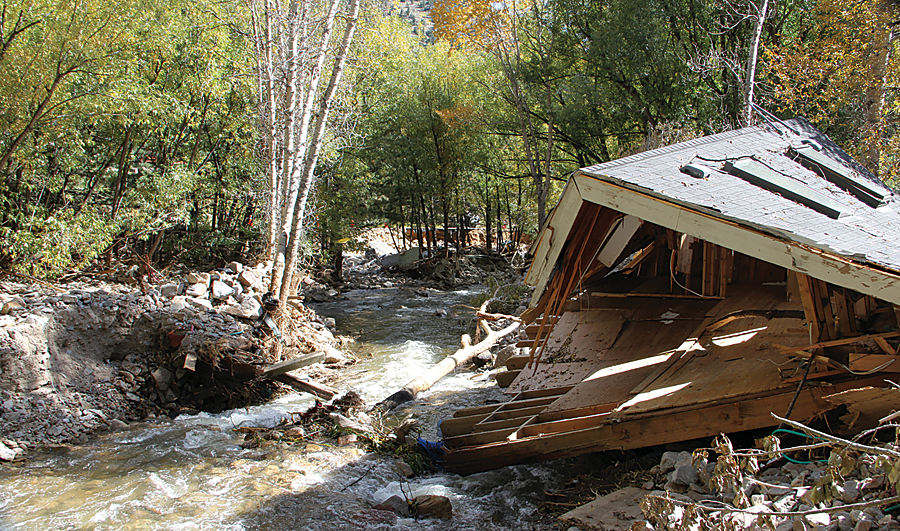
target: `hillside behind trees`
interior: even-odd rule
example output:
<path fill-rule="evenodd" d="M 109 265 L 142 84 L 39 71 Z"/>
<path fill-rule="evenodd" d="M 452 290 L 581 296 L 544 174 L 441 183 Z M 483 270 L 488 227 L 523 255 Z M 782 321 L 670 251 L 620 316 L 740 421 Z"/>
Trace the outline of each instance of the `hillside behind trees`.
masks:
<path fill-rule="evenodd" d="M 571 170 L 668 144 L 761 121 L 760 107 L 784 118 L 803 114 L 890 185 L 898 179 L 896 27 L 900 10 L 891 0 L 649 0 L 645 2 L 556 0 L 504 4 L 490 1 L 437 0 L 433 7 L 434 34 L 418 18 L 410 25 L 410 3 L 363 3 L 312 166 L 310 195 L 299 220 L 298 262 L 307 265 L 331 263 L 358 229 L 375 225 L 417 229 L 423 247 L 444 245 L 430 236 L 436 229 L 477 226 L 487 230 L 491 249 L 537 229 Z M 323 81 L 310 97 L 322 98 L 349 19 L 351 3 L 277 2 L 273 0 L 73 2 L 4 0 L 0 18 L 0 271 L 53 279 L 89 266 L 104 267 L 123 259 L 151 272 L 175 263 L 271 256 L 271 153 L 267 152 L 265 127 L 285 127 L 281 114 L 268 121 L 261 74 L 270 62 L 259 42 L 269 42 L 276 56 L 289 49 L 289 39 L 265 38 L 258 15 L 272 9 L 307 11 L 304 30 L 321 37 L 330 5 L 336 10 L 334 35 L 328 43 Z M 272 83 L 287 83 L 276 64 Z"/>

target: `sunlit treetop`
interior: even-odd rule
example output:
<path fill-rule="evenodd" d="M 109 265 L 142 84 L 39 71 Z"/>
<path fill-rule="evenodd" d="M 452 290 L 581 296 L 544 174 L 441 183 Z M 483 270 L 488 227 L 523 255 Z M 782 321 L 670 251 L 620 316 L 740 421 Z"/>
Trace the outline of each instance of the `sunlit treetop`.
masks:
<path fill-rule="evenodd" d="M 507 41 L 513 29 L 515 11 L 522 7 L 522 2 L 511 1 L 501 2 L 489 0 L 437 0 L 432 11 L 436 38 L 449 42 L 453 48 L 472 48 L 486 50 L 492 49 Z"/>

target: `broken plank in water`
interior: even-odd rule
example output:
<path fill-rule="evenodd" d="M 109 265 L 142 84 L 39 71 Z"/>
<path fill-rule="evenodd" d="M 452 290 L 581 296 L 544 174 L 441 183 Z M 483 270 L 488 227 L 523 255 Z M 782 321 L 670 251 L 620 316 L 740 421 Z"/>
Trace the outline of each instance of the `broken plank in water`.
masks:
<path fill-rule="evenodd" d="M 324 361 L 326 355 L 324 351 L 318 351 L 312 353 L 306 354 L 275 364 L 269 366 L 263 369 L 261 376 L 263 378 L 274 378 L 287 372 L 320 362 Z"/>
<path fill-rule="evenodd" d="M 308 393 L 327 401 L 332 399 L 338 392 L 336 389 L 307 380 L 302 380 L 289 374 L 279 374 L 272 379 L 288 385 L 299 391 Z"/>

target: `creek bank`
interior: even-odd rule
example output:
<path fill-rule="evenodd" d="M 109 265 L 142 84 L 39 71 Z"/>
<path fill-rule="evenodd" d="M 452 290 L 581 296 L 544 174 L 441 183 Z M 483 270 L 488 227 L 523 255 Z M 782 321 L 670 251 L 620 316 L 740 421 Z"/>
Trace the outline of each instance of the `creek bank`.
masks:
<path fill-rule="evenodd" d="M 129 422 L 199 410 L 214 412 L 265 401 L 282 390 L 281 384 L 257 378 L 258 368 L 281 360 L 271 359 L 272 344 L 278 340 L 259 302 L 268 267 L 265 263 L 249 269 L 234 261 L 223 268 L 209 272 L 191 272 L 155 286 L 116 283 L 113 278 L 100 280 L 86 276 L 64 285 L 30 285 L 7 280 L 0 283 L 0 459 L 9 460 L 23 456 L 27 450 L 46 445 L 83 443 L 94 431 L 120 428 Z M 312 310 L 299 305 L 291 313 L 281 337 L 286 357 L 317 350 L 329 351 L 325 361 L 303 370 L 297 377 L 326 381 L 337 368 L 353 361 L 338 350 L 346 339 L 334 337 L 332 321 L 318 317 Z"/>
<path fill-rule="evenodd" d="M 347 255 L 344 281 L 326 285 L 327 274 L 302 276 L 284 330 L 274 330 L 262 307 L 263 282 L 269 275 L 270 265 L 262 263 L 249 267 L 237 261 L 208 272 L 187 271 L 150 286 L 138 277 L 136 267 L 125 268 L 97 277 L 85 274 L 66 284 L 28 284 L 6 279 L 0 286 L 0 460 L 20 460 L 28 450 L 47 445 L 82 444 L 95 431 L 122 428 L 130 422 L 200 410 L 214 412 L 263 402 L 290 389 L 283 384 L 258 378 L 259 368 L 282 360 L 270 359 L 275 341 L 284 341 L 283 359 L 318 350 L 327 352 L 325 361 L 288 374 L 298 381 L 334 382 L 340 379 L 340 370 L 356 361 L 342 350 L 352 339 L 334 336 L 334 319 L 322 318 L 303 303 L 341 300 L 343 292 L 353 289 L 401 289 L 416 297 L 427 297 L 431 291 L 445 285 L 478 282 L 490 276 L 509 282 L 517 282 L 519 270 L 507 266 L 504 257 L 492 257 L 490 267 L 479 268 L 465 256 L 456 261 L 453 276 L 423 277 L 419 271 L 387 272 L 380 259 L 392 250 L 383 245 L 376 251 Z M 450 259 L 439 259 L 438 271 L 449 271 Z"/>

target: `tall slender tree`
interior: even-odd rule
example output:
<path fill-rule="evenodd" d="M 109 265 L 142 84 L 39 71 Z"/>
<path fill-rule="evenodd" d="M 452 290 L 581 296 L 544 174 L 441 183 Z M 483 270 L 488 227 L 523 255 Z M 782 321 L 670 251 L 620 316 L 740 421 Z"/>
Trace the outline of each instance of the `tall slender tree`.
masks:
<path fill-rule="evenodd" d="M 258 88 L 262 91 L 260 99 L 266 166 L 269 177 L 269 255 L 274 261 L 269 289 L 284 303 L 290 294 L 294 272 L 298 263 L 307 201 L 313 187 L 319 155 L 326 136 L 328 120 L 359 19 L 360 0 L 341 1 L 291 0 L 285 5 L 278 0 L 254 0 L 250 5 L 256 43 Z M 334 32 L 342 33 L 342 38 L 334 40 Z M 342 7 L 346 10 L 341 17 L 337 16 Z"/>

